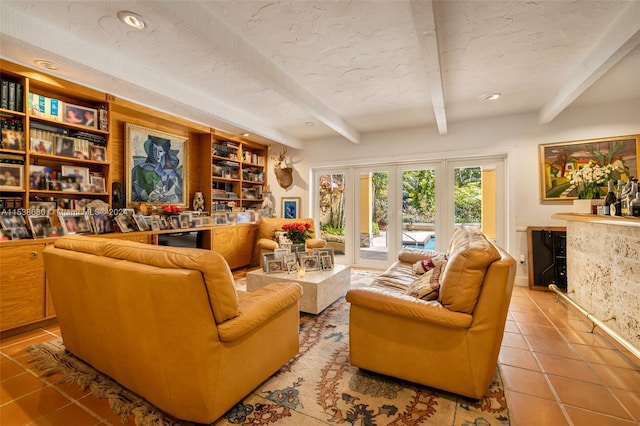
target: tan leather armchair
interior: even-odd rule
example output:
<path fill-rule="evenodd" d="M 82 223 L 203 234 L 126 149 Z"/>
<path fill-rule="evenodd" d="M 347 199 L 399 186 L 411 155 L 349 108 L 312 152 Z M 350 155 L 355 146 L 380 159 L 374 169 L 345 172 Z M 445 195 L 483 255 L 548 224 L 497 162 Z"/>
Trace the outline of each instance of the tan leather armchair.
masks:
<path fill-rule="evenodd" d="M 157 246 L 120 240 L 66 235 L 44 250 L 44 259 L 47 278 L 65 346 L 70 352 L 161 409 L 180 419 L 207 424 L 213 422 L 275 372 L 299 351 L 299 320 L 298 301 L 303 289 L 296 283 L 276 283 L 251 293 L 236 291 L 229 267 L 218 253 L 207 250 Z"/>
<path fill-rule="evenodd" d="M 510 255 L 490 241 L 480 232 L 465 228 L 457 231 L 450 245 L 448 264 L 444 267 L 438 300 L 427 301 L 406 294 L 397 287 L 404 282 L 410 282 L 404 277 L 395 277 L 394 286 L 351 289 L 345 297 L 350 304 L 350 361 L 354 366 L 477 399 L 484 395 L 494 375 L 508 311 L 517 264 Z M 411 263 L 394 264 L 395 271 L 411 274 Z"/>
<path fill-rule="evenodd" d="M 326 241 L 319 239 L 315 227 L 315 221 L 311 218 L 290 219 L 280 218 L 262 218 L 258 225 L 258 229 L 256 247 L 254 251 L 254 258 L 251 265 L 261 265 L 262 261 L 262 254 L 273 251 L 279 247 L 276 237 L 276 231 L 282 231 L 282 226 L 286 223 L 291 223 L 295 222 L 302 223 L 310 223 L 313 237 L 306 241 L 306 247 L 311 249 L 318 248 L 322 248 L 326 246 Z"/>

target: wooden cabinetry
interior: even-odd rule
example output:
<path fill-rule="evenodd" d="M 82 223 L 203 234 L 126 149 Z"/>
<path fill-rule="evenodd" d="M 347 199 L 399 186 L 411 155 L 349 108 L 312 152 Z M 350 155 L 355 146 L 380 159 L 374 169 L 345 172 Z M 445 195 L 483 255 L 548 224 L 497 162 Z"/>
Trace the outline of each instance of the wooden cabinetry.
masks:
<path fill-rule="evenodd" d="M 265 169 L 267 162 L 267 147 L 258 144 L 247 142 L 232 136 L 224 137 L 217 134 L 211 136 L 209 146 L 203 146 L 201 153 L 204 158 L 211 158 L 211 163 L 206 183 L 211 189 L 209 196 L 211 200 L 211 212 L 225 211 L 232 207 L 238 207 L 246 209 L 259 209 L 262 202 L 263 190 L 265 183 Z"/>
<path fill-rule="evenodd" d="M 9 329 L 39 321 L 45 319 L 46 314 L 45 293 L 45 279 L 43 257 L 42 252 L 47 244 L 33 241 L 26 244 L 14 244 L 0 247 L 0 332 Z"/>

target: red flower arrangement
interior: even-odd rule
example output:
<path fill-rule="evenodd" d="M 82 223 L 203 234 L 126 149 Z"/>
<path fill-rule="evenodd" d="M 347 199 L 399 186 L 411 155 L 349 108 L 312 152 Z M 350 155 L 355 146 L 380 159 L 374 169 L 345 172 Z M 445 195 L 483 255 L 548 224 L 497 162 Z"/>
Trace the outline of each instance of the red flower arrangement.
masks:
<path fill-rule="evenodd" d="M 282 226 L 282 230 L 286 232 L 287 238 L 294 244 L 304 244 L 306 239 L 310 239 L 313 232 L 314 231 L 310 229 L 312 224 L 306 223 L 301 223 L 293 222 L 291 223 L 287 223 Z"/>
<path fill-rule="evenodd" d="M 171 214 L 175 214 L 180 213 L 183 211 L 182 210 L 179 206 L 175 205 L 169 205 L 165 204 L 161 206 L 163 213 L 168 215 Z"/>

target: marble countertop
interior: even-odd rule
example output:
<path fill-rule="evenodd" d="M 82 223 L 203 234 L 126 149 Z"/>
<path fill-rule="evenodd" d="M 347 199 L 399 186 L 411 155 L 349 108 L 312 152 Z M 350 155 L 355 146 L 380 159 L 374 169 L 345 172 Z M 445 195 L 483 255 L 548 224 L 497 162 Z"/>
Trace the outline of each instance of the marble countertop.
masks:
<path fill-rule="evenodd" d="M 589 214 L 571 213 L 557 213 L 550 216 L 554 219 L 566 220 L 571 221 L 586 222 L 619 226 L 623 226 L 640 227 L 640 218 L 632 217 L 605 216 Z"/>

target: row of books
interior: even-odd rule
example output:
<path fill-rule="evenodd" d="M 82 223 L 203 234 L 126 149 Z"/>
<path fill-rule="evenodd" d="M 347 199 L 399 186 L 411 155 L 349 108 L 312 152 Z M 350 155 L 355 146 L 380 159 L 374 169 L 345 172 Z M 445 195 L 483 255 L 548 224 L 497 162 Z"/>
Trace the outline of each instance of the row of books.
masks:
<path fill-rule="evenodd" d="M 4 153 L 0 153 L 0 163 L 3 164 L 24 164 L 24 156 L 16 154 Z"/>
<path fill-rule="evenodd" d="M 105 136 L 82 131 L 71 130 L 46 124 L 47 123 L 34 122 L 30 122 L 30 136 L 40 139 L 55 142 L 58 136 L 67 136 L 73 138 L 85 140 L 95 145 L 106 146 L 107 144 L 107 140 Z"/>
<path fill-rule="evenodd" d="M 0 108 L 13 111 L 24 112 L 24 86 L 20 83 L 2 79 L 4 80 L 0 80 Z"/>

